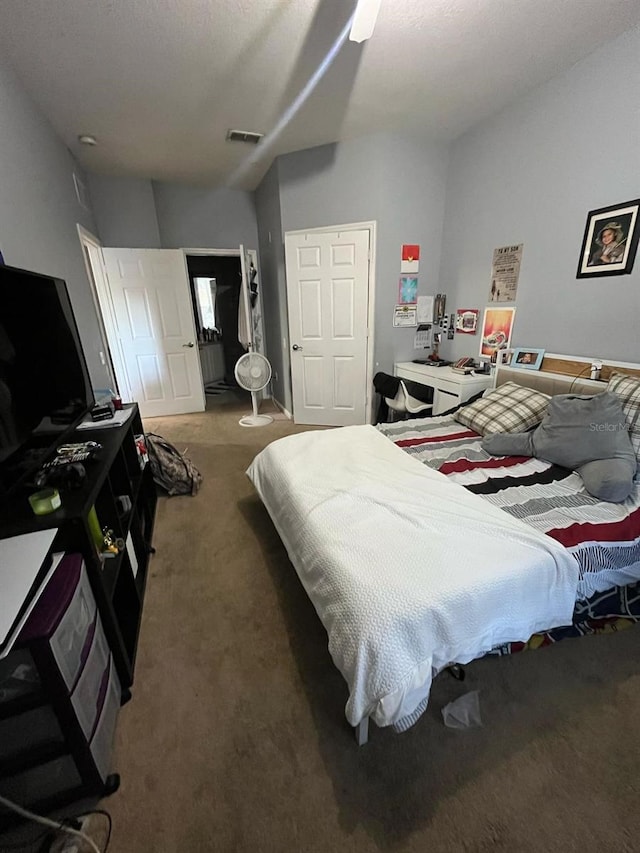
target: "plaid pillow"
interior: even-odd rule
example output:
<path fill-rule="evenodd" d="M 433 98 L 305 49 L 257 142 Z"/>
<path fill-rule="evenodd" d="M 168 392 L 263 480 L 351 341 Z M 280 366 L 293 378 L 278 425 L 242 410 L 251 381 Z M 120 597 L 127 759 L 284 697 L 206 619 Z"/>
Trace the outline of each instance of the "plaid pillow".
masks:
<path fill-rule="evenodd" d="M 629 436 L 638 461 L 640 464 L 640 377 L 615 372 L 610 378 L 607 389 L 617 395 L 619 399 L 626 417 L 629 431 Z"/>
<path fill-rule="evenodd" d="M 507 382 L 470 405 L 463 407 L 453 415 L 454 419 L 481 435 L 493 433 L 514 433 L 526 431 L 538 425 L 542 420 L 546 412 L 550 396 L 512 382 Z"/>

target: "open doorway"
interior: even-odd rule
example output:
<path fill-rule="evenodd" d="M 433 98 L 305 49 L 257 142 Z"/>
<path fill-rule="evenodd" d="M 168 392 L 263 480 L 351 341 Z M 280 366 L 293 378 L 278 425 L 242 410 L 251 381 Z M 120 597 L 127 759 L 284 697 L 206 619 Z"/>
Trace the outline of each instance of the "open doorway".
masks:
<path fill-rule="evenodd" d="M 95 237 L 79 227 L 79 235 L 104 339 L 104 361 L 124 402 L 137 402 L 143 418 L 197 412 L 229 402 L 252 408 L 251 394 L 238 387 L 234 373 L 235 364 L 247 346 L 263 355 L 264 335 L 257 272 L 257 251 L 239 249 L 136 249 L 103 247 Z M 242 301 L 243 311 L 239 312 L 240 295 L 245 292 L 249 295 Z M 264 399 L 270 392 L 265 388 L 257 399 Z M 243 334 L 244 347 L 238 343 L 238 334 Z M 209 394 L 205 395 L 203 374 Z M 241 282 L 244 274 L 246 291 Z"/>
<path fill-rule="evenodd" d="M 239 387 L 235 379 L 234 370 L 236 363 L 245 350 L 238 340 L 238 317 L 242 277 L 240 255 L 193 255 L 186 252 L 186 259 L 195 324 L 198 335 L 198 345 L 207 407 L 243 402 L 250 404 L 250 394 Z"/>

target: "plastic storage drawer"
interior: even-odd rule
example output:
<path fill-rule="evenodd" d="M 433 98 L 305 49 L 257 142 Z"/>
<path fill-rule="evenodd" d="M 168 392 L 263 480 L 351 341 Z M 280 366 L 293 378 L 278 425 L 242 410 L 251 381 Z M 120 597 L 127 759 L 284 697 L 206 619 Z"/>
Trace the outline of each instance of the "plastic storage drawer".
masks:
<path fill-rule="evenodd" d="M 118 714 L 121 702 L 121 687 L 112 658 L 110 658 L 109 672 L 105 674 L 105 681 L 108 677 L 106 692 L 101 690 L 103 700 L 102 709 L 90 746 L 93 757 L 101 777 L 105 782 L 109 773 L 112 748 Z"/>
<path fill-rule="evenodd" d="M 93 629 L 93 637 L 90 651 L 79 678 L 71 697 L 71 701 L 86 738 L 89 740 L 94 729 L 100 706 L 99 701 L 100 687 L 109 662 L 109 648 L 102 627 L 100 617 L 97 612 Z"/>
<path fill-rule="evenodd" d="M 2 705 L 35 693 L 40 689 L 41 683 L 37 668 L 29 649 L 13 649 L 8 656 L 0 661 L 0 714 Z"/>
<path fill-rule="evenodd" d="M 64 740 L 56 715 L 51 707 L 47 705 L 5 719 L 0 721 L 0 761 L 4 761 L 42 746 L 52 744 L 63 744 Z"/>
<path fill-rule="evenodd" d="M 96 616 L 96 603 L 90 585 L 86 570 L 83 564 L 79 582 L 72 599 L 50 641 L 51 649 L 63 677 L 69 689 L 72 690 L 82 666 L 83 651 L 87 634 Z"/>
<path fill-rule="evenodd" d="M 33 803 L 60 794 L 60 792 L 74 789 L 80 786 L 82 781 L 72 755 L 67 755 L 12 776 L 0 779 L 0 794 L 18 803 Z"/>

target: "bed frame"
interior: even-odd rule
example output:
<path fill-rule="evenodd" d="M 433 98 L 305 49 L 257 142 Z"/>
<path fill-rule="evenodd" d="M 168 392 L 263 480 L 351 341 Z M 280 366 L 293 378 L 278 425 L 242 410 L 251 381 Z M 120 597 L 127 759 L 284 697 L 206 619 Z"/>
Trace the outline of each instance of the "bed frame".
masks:
<path fill-rule="evenodd" d="M 605 363 L 601 360 L 583 357 L 551 354 L 546 354 L 538 371 L 507 366 L 502 363 L 507 351 L 499 351 L 498 356 L 498 364 L 494 374 L 494 388 L 509 380 L 551 395 L 566 393 L 596 393 L 604 391 L 612 374 L 618 372 L 640 377 L 640 365 L 634 363 L 609 361 Z M 599 380 L 590 380 L 591 366 L 595 363 L 600 364 Z"/>
<path fill-rule="evenodd" d="M 534 389 L 551 396 L 570 393 L 583 394 L 601 393 L 606 390 L 609 378 L 614 373 L 618 372 L 640 377 L 640 364 L 609 361 L 603 364 L 602 360 L 576 356 L 546 354 L 541 365 L 541 370 L 537 371 L 507 366 L 503 361 L 506 351 L 499 351 L 498 362 L 494 370 L 493 389 L 509 381 Z M 353 729 L 358 746 L 362 746 L 368 742 L 369 718 L 367 716 Z M 454 664 L 446 669 L 451 676 L 464 681 L 465 673 L 464 667 L 459 664 Z M 592 381 L 589 377 L 592 365 L 596 361 L 601 364 L 600 379 Z"/>

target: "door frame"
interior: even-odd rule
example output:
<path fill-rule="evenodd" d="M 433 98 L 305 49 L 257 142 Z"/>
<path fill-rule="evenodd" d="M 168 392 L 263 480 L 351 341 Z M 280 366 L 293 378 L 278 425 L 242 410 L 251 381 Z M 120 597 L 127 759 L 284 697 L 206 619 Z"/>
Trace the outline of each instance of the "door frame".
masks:
<path fill-rule="evenodd" d="M 121 344 L 114 312 L 102 250 L 103 246 L 97 237 L 77 222 L 77 229 L 84 263 L 97 316 L 101 337 L 107 352 L 109 361 L 105 366 L 115 386 L 114 390 L 125 400 L 132 400 L 124 356 L 121 348 Z M 95 272 L 85 252 L 85 245 L 93 246 L 98 252 L 100 260 L 100 277 L 96 276 Z"/>
<path fill-rule="evenodd" d="M 204 256 L 227 257 L 234 257 L 241 258 L 240 247 L 233 249 L 183 248 L 185 268 L 188 279 L 189 275 L 187 255 Z M 262 296 L 260 295 L 260 303 L 262 310 L 261 335 L 262 335 L 262 353 L 268 360 L 269 356 L 266 343 L 266 336 L 264 330 L 264 317 Z M 245 251 L 255 257 L 255 267 L 258 272 L 258 280 L 262 289 L 262 279 L 259 264 L 259 252 L 257 248 L 247 248 L 245 244 Z M 260 399 L 266 399 L 271 397 L 270 384 L 262 391 L 258 393 Z"/>
<path fill-rule="evenodd" d="M 237 247 L 234 249 L 218 249 L 196 248 L 182 248 L 181 250 L 187 255 L 200 255 L 223 256 L 233 256 L 240 257 L 240 251 Z"/>
<path fill-rule="evenodd" d="M 373 384 L 374 362 L 375 302 L 377 231 L 377 220 L 318 227 L 289 230 L 284 233 L 286 245 L 286 235 L 299 235 L 319 233 L 369 230 L 369 236 L 368 304 L 366 337 L 367 341 L 365 416 L 367 423 L 373 423 Z M 287 337 L 290 345 L 289 314 L 287 306 Z M 286 279 L 286 252 L 285 255 L 285 280 L 288 300 L 288 291 L 289 285 Z M 291 382 L 291 398 L 293 402 L 293 378 L 290 370 Z M 292 416 L 295 420 L 295 409 Z M 289 352 L 289 361 L 291 357 Z"/>
<path fill-rule="evenodd" d="M 182 248 L 185 271 L 189 283 L 190 299 L 194 299 L 191 291 L 190 276 L 188 265 L 188 256 L 203 256 L 226 257 L 240 257 L 240 252 L 239 248 L 226 250 L 222 249 L 190 248 Z M 205 408 L 206 406 L 206 394 L 203 376 L 201 376 L 203 391 L 205 398 Z M 198 329 L 196 329 L 196 337 L 198 340 Z M 194 309 L 197 307 L 194 305 Z"/>

